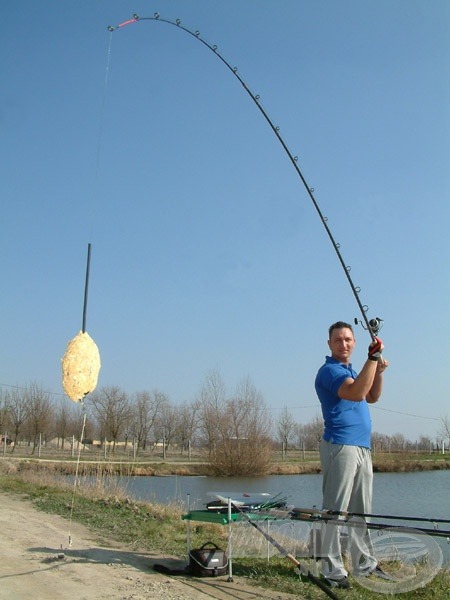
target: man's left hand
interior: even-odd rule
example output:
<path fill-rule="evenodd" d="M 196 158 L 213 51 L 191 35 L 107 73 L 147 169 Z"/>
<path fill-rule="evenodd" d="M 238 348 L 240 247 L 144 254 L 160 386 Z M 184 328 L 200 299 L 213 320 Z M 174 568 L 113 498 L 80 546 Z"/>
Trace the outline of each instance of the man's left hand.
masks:
<path fill-rule="evenodd" d="M 379 361 L 378 359 L 377 369 L 377 373 L 383 373 L 385 369 L 389 366 L 389 362 L 383 357 L 380 357 Z"/>

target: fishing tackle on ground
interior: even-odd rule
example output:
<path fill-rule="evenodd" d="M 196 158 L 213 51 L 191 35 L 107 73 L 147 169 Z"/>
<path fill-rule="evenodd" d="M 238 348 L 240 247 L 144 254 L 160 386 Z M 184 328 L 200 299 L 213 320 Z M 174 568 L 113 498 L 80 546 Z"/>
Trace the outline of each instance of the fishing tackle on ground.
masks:
<path fill-rule="evenodd" d="M 275 125 L 260 102 L 260 96 L 252 92 L 238 72 L 237 68 L 232 66 L 219 52 L 217 45 L 212 45 L 203 39 L 198 30 L 193 31 L 184 26 L 179 18 L 174 21 L 162 17 L 156 12 L 153 17 L 141 17 L 135 13 L 132 18 L 117 25 L 107 27 L 110 34 L 128 25 L 141 21 L 159 21 L 176 27 L 194 37 L 216 55 L 238 80 L 259 110 L 277 138 L 300 178 L 313 204 L 331 242 L 350 287 L 362 316 L 361 324 L 369 333 L 373 341 L 376 337 L 381 319 L 377 318 L 369 321 L 367 314 L 368 306 L 362 303 L 359 296 L 361 289 L 355 285 L 350 274 L 351 267 L 346 264 L 340 251 L 340 244 L 336 242 L 328 225 L 327 219 L 322 212 L 314 195 L 314 189 L 307 182 L 298 164 L 298 157 L 290 151 L 280 132 L 280 128 Z M 355 319 L 355 325 L 359 321 Z"/>
<path fill-rule="evenodd" d="M 248 513 L 242 510 L 241 507 L 231 502 L 231 507 L 241 514 L 243 518 L 263 536 L 280 554 L 294 564 L 299 575 L 318 587 L 330 598 L 333 600 L 340 600 L 327 586 L 321 579 L 317 577 L 303 564 L 280 543 L 255 521 L 251 517 Z"/>
<path fill-rule="evenodd" d="M 354 513 L 347 513 L 349 517 L 340 517 L 332 512 L 324 511 L 314 511 L 307 509 L 293 509 L 289 515 L 291 519 L 296 520 L 316 522 L 330 522 L 339 525 L 355 526 L 359 526 L 361 521 L 364 521 L 365 525 L 368 529 L 381 530 L 399 530 L 397 531 L 412 529 L 417 533 L 423 534 L 428 536 L 437 537 L 449 538 L 450 534 L 450 530 L 442 530 L 437 528 L 433 528 L 417 526 L 412 527 L 403 525 L 396 525 L 369 521 L 365 521 L 365 518 L 371 516 Z M 414 520 L 414 517 L 397 517 L 385 515 L 384 519 Z M 344 513 L 339 514 L 344 515 Z"/>
<path fill-rule="evenodd" d="M 441 545 L 433 538 L 447 536 L 450 532 L 419 527 L 368 522 L 363 518 L 347 513 L 348 518 L 338 518 L 327 511 L 287 507 L 283 508 L 273 507 L 275 497 L 270 497 L 267 493 L 268 501 L 261 498 L 261 508 L 251 508 L 258 503 L 257 495 L 253 495 L 247 500 L 241 496 L 236 496 L 237 501 L 228 498 L 229 506 L 234 507 L 234 512 L 229 509 L 229 520 L 232 512 L 240 514 L 233 518 L 235 530 L 233 534 L 233 552 L 237 551 L 240 556 L 269 556 L 269 549 L 262 546 L 248 531 L 249 524 L 256 530 L 283 556 L 294 562 L 293 557 L 316 561 L 322 557 L 321 544 L 328 530 L 335 527 L 340 530 L 341 542 L 351 555 L 351 546 L 356 539 L 369 538 L 373 554 L 377 561 L 383 563 L 383 576 L 371 578 L 367 573 L 359 574 L 355 571 L 354 576 L 358 584 L 374 592 L 385 594 L 393 594 L 402 593 L 424 587 L 435 577 L 442 567 L 444 558 Z M 323 581 L 315 576 L 311 579 L 307 574 L 313 574 L 306 564 L 298 562 L 297 569 L 299 573 L 314 583 Z M 225 505 L 226 494 L 213 493 Z M 397 519 L 403 518 L 386 515 L 373 515 L 373 516 Z M 408 517 L 411 521 L 417 517 Z"/>
<path fill-rule="evenodd" d="M 344 552 L 349 554 L 349 565 L 351 572 L 351 545 L 358 539 L 370 540 L 373 556 L 382 565 L 383 575 L 381 579 L 354 572 L 353 576 L 358 584 L 378 593 L 387 594 L 402 593 L 424 587 L 438 574 L 444 564 L 444 555 L 441 541 L 419 529 L 404 526 L 386 525 L 380 528 L 372 527 L 361 519 L 339 520 L 293 519 L 282 514 L 278 517 L 278 511 L 265 513 L 244 511 L 246 515 L 274 540 L 281 544 L 284 550 L 302 563 L 303 569 L 307 564 L 314 575 L 319 576 L 319 562 L 322 557 L 322 543 L 330 529 L 337 528 L 340 533 L 341 544 Z M 252 557 L 268 559 L 275 555 L 275 551 L 263 542 L 263 535 L 241 515 L 233 515 L 233 556 L 244 558 Z"/>
<path fill-rule="evenodd" d="M 316 516 L 322 518 L 345 517 L 345 518 L 356 517 L 360 517 L 366 519 L 381 519 L 401 521 L 429 522 L 435 524 L 450 524 L 450 519 L 446 519 L 429 517 L 425 517 L 394 515 L 383 514 L 363 513 L 345 511 L 329 510 L 320 510 L 316 508 L 299 508 L 295 507 L 290 510 L 292 514 Z"/>

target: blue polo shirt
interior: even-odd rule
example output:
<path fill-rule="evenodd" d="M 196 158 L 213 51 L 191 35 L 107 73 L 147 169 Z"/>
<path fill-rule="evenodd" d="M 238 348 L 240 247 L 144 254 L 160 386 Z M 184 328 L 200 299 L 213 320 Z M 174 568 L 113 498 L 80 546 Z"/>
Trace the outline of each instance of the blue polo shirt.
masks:
<path fill-rule="evenodd" d="M 365 398 L 358 402 L 339 398 L 337 392 L 343 382 L 349 378 L 356 378 L 357 374 L 353 369 L 351 364 L 348 366 L 327 355 L 325 364 L 318 371 L 315 382 L 315 389 L 321 404 L 325 428 L 323 438 L 331 443 L 366 447 L 370 449 L 372 423 L 369 408 Z"/>

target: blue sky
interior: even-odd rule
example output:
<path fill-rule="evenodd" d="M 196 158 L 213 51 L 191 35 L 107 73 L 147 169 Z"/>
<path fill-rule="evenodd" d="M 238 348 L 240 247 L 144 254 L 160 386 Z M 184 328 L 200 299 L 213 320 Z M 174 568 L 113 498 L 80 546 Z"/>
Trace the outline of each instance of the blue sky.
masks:
<path fill-rule="evenodd" d="M 99 345 L 102 361 L 99 386 L 117 385 L 129 392 L 160 389 L 175 403 L 194 400 L 210 370 L 218 371 L 230 391 L 247 376 L 262 393 L 275 420 L 284 406 L 304 424 L 320 413 L 312 383 L 327 351 L 327 327 L 333 321 L 361 318 L 351 290 L 313 206 L 281 146 L 240 83 L 212 52 L 192 36 L 164 22 L 142 21 L 109 33 L 106 28 L 127 21 L 132 14 L 177 19 L 217 49 L 237 70 L 281 132 L 315 194 L 369 313 L 385 320 L 381 333 L 390 363 L 382 400 L 372 411 L 375 431 L 388 434 L 402 432 L 409 440 L 436 433 L 441 418 L 449 415 L 448 368 L 450 361 L 449 201 L 450 183 L 450 4 L 446 1 L 227 0 L 94 1 L 60 2 L 24 0 L 2 4 L 0 26 L 1 101 L 0 187 L 2 200 L 1 273 L 2 335 L 0 381 L 6 387 L 36 382 L 55 394 L 62 394 L 60 360 L 68 341 L 81 329 L 87 244 L 93 244 L 86 329 Z M 371 337 L 359 326 L 353 364 L 360 368 Z"/>

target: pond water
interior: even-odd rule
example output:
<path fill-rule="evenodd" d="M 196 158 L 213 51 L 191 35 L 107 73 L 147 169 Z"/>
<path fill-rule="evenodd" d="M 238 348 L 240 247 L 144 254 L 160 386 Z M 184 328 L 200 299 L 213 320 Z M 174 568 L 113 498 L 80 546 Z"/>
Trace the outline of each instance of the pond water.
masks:
<path fill-rule="evenodd" d="M 161 503 L 187 501 L 188 493 L 191 508 L 202 508 L 210 498 L 208 492 L 266 492 L 272 494 L 280 494 L 287 499 L 287 503 L 299 507 L 321 507 L 321 491 L 322 479 L 321 475 L 310 475 L 275 475 L 258 478 L 225 478 L 178 476 L 150 477 L 120 477 L 120 484 L 129 496 L 136 500 L 152 501 Z M 378 514 L 401 515 L 450 519 L 450 471 L 429 471 L 408 473 L 374 473 L 374 491 L 373 512 Z"/>
<path fill-rule="evenodd" d="M 226 497 L 244 493 L 267 493 L 285 498 L 287 504 L 302 508 L 321 507 L 321 494 L 322 476 L 315 474 L 307 475 L 275 475 L 257 478 L 224 478 L 181 476 L 108 477 L 104 483 L 124 489 L 127 496 L 137 501 L 146 501 L 166 504 L 171 503 L 181 504 L 185 510 L 204 509 L 206 504 L 213 499 L 210 492 L 219 492 Z M 429 471 L 408 473 L 374 473 L 374 491 L 373 514 L 418 517 L 450 520 L 450 471 Z M 412 527 L 435 528 L 434 524 L 426 521 L 409 522 L 400 520 L 383 520 L 390 525 L 405 525 Z M 441 545 L 446 563 L 450 562 L 450 543 L 446 537 L 433 537 Z M 438 524 L 439 529 L 450 530 L 450 523 Z"/>
<path fill-rule="evenodd" d="M 321 491 L 322 475 L 312 474 L 310 475 L 275 475 L 258 478 L 221 478 L 176 476 L 154 477 L 124 477 L 120 479 L 128 495 L 136 500 L 153 501 L 161 503 L 182 502 L 185 508 L 198 509 L 205 508 L 205 504 L 212 499 L 210 492 L 241 493 L 261 493 L 280 494 L 290 504 L 301 508 L 321 507 Z M 373 513 L 383 515 L 408 516 L 441 519 L 450 519 L 450 471 L 429 471 L 408 473 L 374 473 L 374 490 Z M 447 565 L 450 561 L 450 544 L 447 538 L 434 537 L 443 551 L 444 559 Z M 433 528 L 433 524 L 428 522 L 412 522 L 387 520 L 388 524 L 397 524 L 415 527 Z M 450 530 L 450 524 L 439 524 L 439 529 Z"/>

